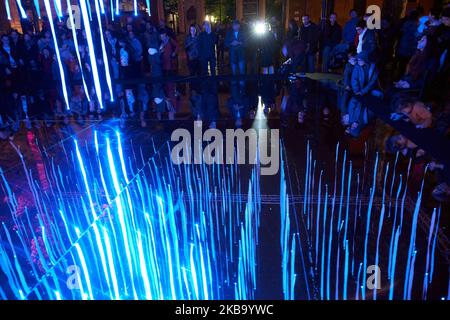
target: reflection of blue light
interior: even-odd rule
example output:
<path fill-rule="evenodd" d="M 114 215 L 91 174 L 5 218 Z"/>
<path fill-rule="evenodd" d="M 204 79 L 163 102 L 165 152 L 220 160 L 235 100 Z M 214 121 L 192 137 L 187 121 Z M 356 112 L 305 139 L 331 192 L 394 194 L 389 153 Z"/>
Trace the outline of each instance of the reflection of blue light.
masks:
<path fill-rule="evenodd" d="M 27 19 L 27 16 L 25 11 L 21 3 L 21 0 L 17 0 L 17 4 L 19 12 L 20 12 L 22 20 L 23 19 Z"/>
<path fill-rule="evenodd" d="M 105 68 L 106 79 L 109 90 L 110 97 L 110 101 L 113 102 L 114 101 L 113 94 L 112 84 L 109 67 L 109 63 L 108 58 L 106 52 L 104 39 L 103 34 L 101 18 L 99 10 L 98 3 L 99 2 L 102 3 L 102 1 L 98 0 L 98 2 L 96 0 L 95 5 L 100 34 L 100 38 L 101 42 L 102 50 L 103 63 Z"/>
<path fill-rule="evenodd" d="M 94 46 L 92 36 L 90 25 L 88 18 L 87 8 L 86 4 L 86 0 L 80 0 L 80 7 L 82 15 L 82 18 L 86 34 L 89 52 L 89 56 L 91 64 L 92 72 L 94 83 L 94 85 L 100 108 L 103 109 L 102 93 L 98 75 L 99 74 L 97 65 Z"/>
<path fill-rule="evenodd" d="M 59 51 L 59 47 L 57 41 L 56 35 L 53 22 L 53 19 L 48 19 L 49 21 L 50 26 L 54 43 L 55 51 L 58 63 L 58 65 L 60 73 L 62 89 L 67 108 L 67 110 L 70 110 L 70 106 L 69 103 L 67 90 L 66 86 L 64 69 L 62 63 Z M 44 0 L 44 4 L 46 9 L 46 12 L 48 17 L 52 17 L 52 14 L 50 5 L 49 0 Z"/>

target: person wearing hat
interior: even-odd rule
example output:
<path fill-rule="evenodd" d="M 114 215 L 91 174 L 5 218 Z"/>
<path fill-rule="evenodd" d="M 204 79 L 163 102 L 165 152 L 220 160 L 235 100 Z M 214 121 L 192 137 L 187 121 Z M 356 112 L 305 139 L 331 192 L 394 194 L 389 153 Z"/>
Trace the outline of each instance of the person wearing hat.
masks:
<path fill-rule="evenodd" d="M 360 103 L 359 97 L 374 93 L 378 83 L 378 71 L 374 63 L 370 63 L 367 52 L 363 51 L 357 55 L 357 64 L 353 70 L 351 82 L 351 90 L 354 95 L 349 102 L 348 113 L 348 117 L 350 125 L 347 129 L 346 132 L 351 135 L 357 137 L 361 131 L 368 123 L 370 119 L 370 111 Z"/>

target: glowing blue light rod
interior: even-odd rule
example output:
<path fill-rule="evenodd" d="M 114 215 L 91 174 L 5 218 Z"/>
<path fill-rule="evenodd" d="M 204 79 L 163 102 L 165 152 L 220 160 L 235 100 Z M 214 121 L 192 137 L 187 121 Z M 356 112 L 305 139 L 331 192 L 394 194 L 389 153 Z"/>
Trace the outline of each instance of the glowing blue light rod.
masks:
<path fill-rule="evenodd" d="M 151 9 L 150 0 L 146 0 L 146 2 L 148 10 L 148 15 L 151 16 Z"/>
<path fill-rule="evenodd" d="M 86 0 L 80 0 L 80 7 L 82 16 L 83 24 L 85 29 L 87 40 L 92 71 L 95 89 L 99 103 L 100 109 L 103 109 L 102 93 L 100 84 L 98 76 L 99 72 L 98 71 L 95 53 L 90 24 L 89 22 L 87 9 Z"/>
<path fill-rule="evenodd" d="M 68 10 L 69 15 L 69 19 L 71 22 L 72 37 L 74 41 L 74 45 L 76 49 L 75 51 L 76 53 L 82 77 L 83 86 L 84 88 L 86 97 L 89 102 L 91 101 L 89 94 L 89 91 L 84 77 L 83 68 L 80 55 L 78 48 L 78 42 L 76 32 L 76 28 L 74 22 L 72 10 Z M 71 5 L 70 0 L 67 0 L 67 4 L 68 8 L 71 8 Z"/>
<path fill-rule="evenodd" d="M 110 0 L 111 17 L 111 20 L 114 21 L 114 4 L 113 0 Z"/>
<path fill-rule="evenodd" d="M 10 21 L 12 20 L 11 15 L 10 8 L 8 0 L 5 0 L 5 4 L 8 21 L 9 19 Z"/>
<path fill-rule="evenodd" d="M 103 0 L 99 0 L 100 10 L 101 14 L 104 14 L 105 12 L 105 10 Z"/>
<path fill-rule="evenodd" d="M 41 19 L 41 14 L 39 0 L 34 0 L 34 2 L 36 10 L 38 17 L 38 19 Z M 7 1 L 8 0 L 4 1 L 7 2 Z"/>
<path fill-rule="evenodd" d="M 20 0 L 17 0 L 18 11 L 20 12 L 22 20 L 23 19 L 27 19 L 27 16 L 25 11 L 22 5 Z"/>
<path fill-rule="evenodd" d="M 104 39 L 103 34 L 101 19 L 99 7 L 98 2 L 103 3 L 101 2 L 103 1 L 99 0 L 95 2 L 95 8 L 96 10 L 98 23 L 100 31 L 100 37 L 102 49 L 102 55 L 105 69 L 106 79 L 110 95 L 110 101 L 112 102 L 114 101 L 112 84 L 109 67 L 109 63 L 108 58 L 106 52 Z"/>
<path fill-rule="evenodd" d="M 57 14 L 58 19 L 60 22 L 63 15 L 62 12 L 62 7 L 61 0 L 54 0 L 55 10 Z"/>

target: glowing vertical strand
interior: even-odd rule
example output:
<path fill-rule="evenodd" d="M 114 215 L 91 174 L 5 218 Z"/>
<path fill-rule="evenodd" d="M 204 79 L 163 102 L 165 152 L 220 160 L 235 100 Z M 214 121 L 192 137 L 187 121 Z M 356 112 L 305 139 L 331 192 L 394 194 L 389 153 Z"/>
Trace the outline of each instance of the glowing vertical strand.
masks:
<path fill-rule="evenodd" d="M 427 250 L 426 260 L 425 271 L 424 275 L 423 286 L 422 299 L 425 300 L 427 296 L 430 272 L 429 271 L 430 262 L 431 256 L 430 258 L 431 253 L 430 251 L 434 232 L 435 228 L 436 216 L 437 214 L 436 209 L 434 209 L 431 221 L 429 233 L 428 237 Z M 438 232 L 439 230 L 435 231 Z"/>
<path fill-rule="evenodd" d="M 68 110 L 70 110 L 70 108 L 67 89 L 66 87 L 66 83 L 65 74 L 62 62 L 60 55 L 58 43 L 53 21 L 52 19 L 49 19 L 49 22 L 51 30 L 54 43 L 55 51 L 58 63 L 58 65 L 60 73 L 62 89 L 63 95 L 66 103 L 67 109 Z M 48 17 L 52 17 L 51 7 L 49 1 L 50 0 L 44 0 L 44 4 L 46 11 Z"/>
<path fill-rule="evenodd" d="M 103 109 L 103 103 L 101 86 L 100 84 L 98 75 L 99 73 L 97 65 L 97 59 L 95 54 L 95 50 L 93 41 L 91 29 L 88 17 L 87 7 L 86 0 L 79 0 L 80 8 L 88 45 L 90 62 L 91 62 L 92 73 L 93 75 L 94 85 L 100 109 Z M 47 1 L 49 0 L 44 0 Z"/>
<path fill-rule="evenodd" d="M 61 21 L 61 19 L 63 16 L 62 9 L 61 0 L 54 0 L 53 3 L 54 1 L 55 10 L 59 21 Z"/>
<path fill-rule="evenodd" d="M 95 0 L 95 3 L 96 13 L 99 29 L 101 46 L 102 48 L 102 53 L 103 63 L 105 70 L 105 74 L 108 87 L 109 91 L 110 101 L 112 102 L 114 101 L 114 97 L 111 78 L 109 67 L 109 62 L 108 57 L 106 53 L 105 44 L 103 33 L 101 17 L 99 8 L 98 3 L 100 2 L 103 6 L 103 1 L 101 0 Z M 102 13 L 104 13 L 104 8 L 102 8 Z"/>
<path fill-rule="evenodd" d="M 430 284 L 431 284 L 433 277 L 434 271 L 435 255 L 436 243 L 439 236 L 439 229 L 441 213 L 441 208 L 439 208 L 438 212 L 438 216 L 436 224 L 436 230 L 433 242 L 431 257 L 430 267 L 429 276 L 429 280 Z"/>
<path fill-rule="evenodd" d="M 418 197 L 414 211 L 411 230 L 410 241 L 407 259 L 406 273 L 405 271 L 406 278 L 404 282 L 404 292 L 403 297 L 406 301 L 411 299 L 412 283 L 414 275 L 414 271 L 415 261 L 417 251 L 416 248 L 417 224 L 420 211 L 420 206 L 422 198 L 423 182 L 422 185 L 422 189 L 419 193 Z"/>
<path fill-rule="evenodd" d="M 16 0 L 17 5 L 19 13 L 20 13 L 22 19 L 27 19 L 26 11 L 25 11 L 21 2 L 21 0 Z"/>
<path fill-rule="evenodd" d="M 105 10 L 103 0 L 98 0 L 100 6 L 100 10 L 101 14 L 105 14 Z"/>
<path fill-rule="evenodd" d="M 366 228 L 365 232 L 364 249 L 363 268 L 363 272 L 365 273 L 367 269 L 368 248 L 369 236 L 369 232 L 370 228 L 371 218 L 373 203 L 374 198 L 376 189 L 376 177 L 378 166 L 378 164 L 379 156 L 377 152 L 375 163 L 373 174 L 373 179 L 372 186 L 370 192 L 370 197 L 367 211 Z M 362 300 L 365 300 L 365 284 L 363 281 L 362 286 L 362 290 L 361 294 Z"/>
<path fill-rule="evenodd" d="M 111 21 L 115 22 L 113 21 L 115 21 L 114 16 L 115 18 L 114 2 L 114 0 L 110 0 L 110 5 Z"/>
<path fill-rule="evenodd" d="M 320 288 L 321 298 L 323 301 L 324 297 L 325 277 L 325 263 L 326 241 L 326 224 L 327 220 L 328 198 L 328 185 L 326 185 L 325 199 L 323 213 L 323 223 L 322 236 L 321 257 L 320 278 L 321 287 Z"/>
<path fill-rule="evenodd" d="M 71 21 L 71 26 L 72 38 L 74 42 L 75 50 L 80 70 L 82 77 L 83 86 L 87 100 L 90 102 L 91 101 L 89 91 L 84 76 L 83 68 L 80 55 L 78 48 L 78 41 L 76 33 L 76 28 L 74 23 L 74 19 L 73 15 L 72 10 L 68 10 L 69 18 L 70 23 Z M 67 7 L 71 9 L 71 5 L 70 0 L 67 0 Z"/>
<path fill-rule="evenodd" d="M 81 266 L 86 284 L 88 289 L 89 297 L 92 301 L 94 298 L 92 290 L 91 283 L 91 282 L 88 269 L 83 251 L 78 243 L 75 244 L 76 251 L 80 260 Z"/>
<path fill-rule="evenodd" d="M 5 6 L 7 17 L 7 18 L 10 22 L 12 20 L 11 16 L 11 12 L 9 4 L 9 1 L 7 0 L 5 0 Z"/>
<path fill-rule="evenodd" d="M 80 170 L 82 174 L 85 187 L 88 198 L 90 208 L 92 216 L 92 220 L 94 223 L 93 228 L 95 235 L 97 248 L 99 249 L 102 267 L 108 287 L 108 289 L 110 285 L 106 263 L 106 258 L 103 245 L 98 228 L 95 222 L 97 219 L 97 215 L 95 207 L 91 193 L 87 175 L 85 168 L 84 162 L 79 149 L 77 140 L 74 140 L 75 144 L 76 154 L 78 159 Z"/>
<path fill-rule="evenodd" d="M 41 19 L 41 11 L 40 7 L 39 0 L 34 0 L 34 3 L 38 17 L 38 19 Z M 6 3 L 7 0 L 5 0 Z"/>
<path fill-rule="evenodd" d="M 378 231 L 376 247 L 375 262 L 375 266 L 378 266 L 379 260 L 379 247 L 381 235 L 382 230 L 383 226 L 385 211 L 385 207 L 383 203 L 379 220 L 379 224 Z M 376 277 L 377 281 L 375 286 L 373 290 L 373 300 L 376 300 L 377 298 L 377 291 L 380 284 L 378 282 L 378 277 Z"/>
<path fill-rule="evenodd" d="M 134 4 L 134 16 L 137 16 L 138 15 L 137 0 L 133 0 Z"/>
<path fill-rule="evenodd" d="M 116 203 L 117 207 L 118 214 L 120 226 L 124 243 L 127 244 L 129 243 L 129 237 L 124 210 L 120 197 L 120 188 L 115 167 L 109 140 L 107 137 L 106 141 L 107 145 L 107 154 L 110 171 L 114 187 L 116 191 L 117 195 L 115 203 Z M 132 260 L 131 253 L 129 245 L 125 245 L 125 251 L 129 270 L 131 278 L 133 284 L 133 274 Z M 133 289 L 134 291 L 134 284 Z"/>
<path fill-rule="evenodd" d="M 398 244 L 400 233 L 400 227 L 398 227 L 396 232 L 395 234 L 393 251 L 393 255 L 392 264 L 390 272 L 390 283 L 389 296 L 389 300 L 393 300 L 394 296 L 395 275 L 397 256 L 397 252 Z"/>
<path fill-rule="evenodd" d="M 147 7 L 148 15 L 151 16 L 151 9 L 150 0 L 146 0 Z"/>

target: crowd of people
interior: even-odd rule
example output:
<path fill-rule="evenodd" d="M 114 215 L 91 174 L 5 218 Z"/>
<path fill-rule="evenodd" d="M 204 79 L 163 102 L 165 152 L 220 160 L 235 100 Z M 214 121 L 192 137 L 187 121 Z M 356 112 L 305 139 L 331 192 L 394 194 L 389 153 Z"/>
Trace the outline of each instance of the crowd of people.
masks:
<path fill-rule="evenodd" d="M 57 122 L 66 124 L 73 118 L 82 125 L 86 120 L 112 115 L 121 119 L 137 118 L 143 128 L 147 125 L 148 113 L 152 111 L 156 119 L 161 120 L 165 115 L 172 121 L 180 109 L 181 94 L 187 94 L 194 119 L 205 120 L 212 129 L 219 118 L 218 83 L 214 76 L 228 71 L 234 76 L 228 85 L 230 96 L 226 105 L 239 128 L 243 118 L 254 115 L 255 99 L 260 94 L 268 112 L 276 107 L 276 96 L 281 95 L 281 116 L 283 125 L 288 125 L 287 119 L 293 116 L 300 125 L 306 121 L 310 108 L 311 82 L 300 77 L 289 77 L 289 75 L 318 72 L 325 73 L 343 73 L 342 81 L 333 89 L 337 92 L 336 99 L 319 98 L 325 121 L 332 113 L 340 114 L 340 120 L 348 135 L 358 137 L 375 119 L 374 113 L 361 102 L 363 96 L 390 97 L 394 120 L 408 120 L 418 128 L 436 127 L 443 135 L 449 136 L 449 110 L 448 95 L 450 55 L 450 6 L 425 12 L 420 7 L 411 11 L 400 22 L 383 16 L 380 29 L 369 28 L 367 15 L 361 17 L 352 9 L 344 26 L 339 25 L 337 14 L 333 13 L 318 23 L 314 23 L 306 13 L 300 21 L 290 20 L 286 32 L 275 18 L 263 24 L 254 25 L 236 20 L 227 25 L 205 21 L 200 25 L 192 24 L 184 36 L 179 35 L 162 20 L 156 25 L 144 16 L 130 16 L 99 26 L 92 22 L 94 50 L 89 45 L 89 36 L 84 29 L 77 30 L 65 19 L 54 19 L 56 39 L 52 36 L 50 21 L 44 17 L 42 25 L 37 31 L 32 27 L 23 28 L 22 34 L 15 30 L 1 36 L 0 51 L 0 139 L 11 139 L 22 123 L 29 129 L 33 126 L 51 126 Z M 433 194 L 439 200 L 450 198 L 449 170 L 442 164 L 430 159 L 432 170 L 443 171 L 441 183 Z M 401 135 L 395 135 L 388 140 L 387 149 L 394 152 L 415 149 L 415 156 L 425 156 L 424 152 Z M 286 74 L 286 81 L 260 80 L 256 91 L 253 83 L 244 77 L 248 74 L 276 74 Z M 189 77 L 189 90 L 182 90 L 175 80 L 179 76 Z M 101 97 L 95 82 L 97 78 L 101 86 Z M 103 42 L 107 60 L 103 58 Z"/>

